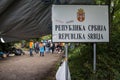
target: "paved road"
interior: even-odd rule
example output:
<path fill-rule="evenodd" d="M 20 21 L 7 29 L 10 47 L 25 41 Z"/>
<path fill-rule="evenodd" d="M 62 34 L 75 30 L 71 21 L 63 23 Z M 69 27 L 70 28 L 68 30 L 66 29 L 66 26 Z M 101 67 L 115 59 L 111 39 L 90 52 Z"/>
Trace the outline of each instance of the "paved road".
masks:
<path fill-rule="evenodd" d="M 28 52 L 25 53 L 27 53 L 26 55 L 18 56 L 9 57 L 5 59 L 1 60 L 0 61 L 0 80 L 44 80 L 41 78 L 45 77 L 45 76 L 48 72 L 54 65 L 58 60 L 60 56 L 60 54 L 45 54 L 45 56 L 44 57 L 40 57 L 39 54 L 35 54 L 34 52 L 34 57 L 30 57 L 28 54 Z"/>

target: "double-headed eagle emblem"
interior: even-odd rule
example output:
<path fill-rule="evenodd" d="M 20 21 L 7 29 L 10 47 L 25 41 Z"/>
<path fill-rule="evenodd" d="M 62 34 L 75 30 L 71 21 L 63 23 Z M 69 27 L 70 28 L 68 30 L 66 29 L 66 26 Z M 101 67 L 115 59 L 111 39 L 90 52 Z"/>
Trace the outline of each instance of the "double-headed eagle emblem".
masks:
<path fill-rule="evenodd" d="M 77 19 L 79 22 L 83 22 L 85 19 L 85 14 L 84 10 L 80 8 L 81 9 L 78 9 L 77 15 Z"/>

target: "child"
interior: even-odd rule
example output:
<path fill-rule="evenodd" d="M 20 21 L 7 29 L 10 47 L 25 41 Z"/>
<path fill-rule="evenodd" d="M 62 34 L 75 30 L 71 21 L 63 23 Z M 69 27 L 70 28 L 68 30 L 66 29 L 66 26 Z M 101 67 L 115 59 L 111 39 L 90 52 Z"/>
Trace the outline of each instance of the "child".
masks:
<path fill-rule="evenodd" d="M 40 42 L 39 48 L 40 52 L 40 56 L 44 56 L 44 50 L 45 52 L 44 46 L 42 42 Z"/>

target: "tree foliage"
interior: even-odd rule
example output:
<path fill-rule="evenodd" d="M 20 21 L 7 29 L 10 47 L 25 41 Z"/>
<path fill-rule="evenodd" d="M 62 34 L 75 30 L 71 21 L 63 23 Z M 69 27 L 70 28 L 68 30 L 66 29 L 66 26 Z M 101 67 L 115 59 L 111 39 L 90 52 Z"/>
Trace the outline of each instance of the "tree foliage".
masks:
<path fill-rule="evenodd" d="M 69 55 L 69 63 L 72 79 L 73 80 L 120 80 L 120 0 L 95 0 L 96 4 L 101 5 L 109 5 L 110 9 L 110 42 L 108 43 L 97 43 L 97 69 L 96 74 L 93 74 L 93 56 L 92 45 L 91 43 L 81 44 L 73 49 L 75 50 L 70 50 Z"/>

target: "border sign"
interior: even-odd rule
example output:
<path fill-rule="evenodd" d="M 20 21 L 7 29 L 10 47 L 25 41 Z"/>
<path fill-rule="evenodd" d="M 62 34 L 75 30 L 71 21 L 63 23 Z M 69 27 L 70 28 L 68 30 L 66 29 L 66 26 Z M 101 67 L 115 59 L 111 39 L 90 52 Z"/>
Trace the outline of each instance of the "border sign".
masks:
<path fill-rule="evenodd" d="M 53 5 L 52 8 L 52 38 L 53 42 L 109 42 L 109 13 L 108 5 Z"/>

